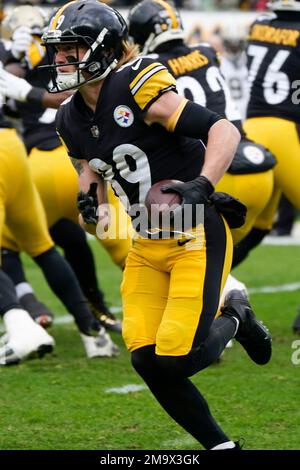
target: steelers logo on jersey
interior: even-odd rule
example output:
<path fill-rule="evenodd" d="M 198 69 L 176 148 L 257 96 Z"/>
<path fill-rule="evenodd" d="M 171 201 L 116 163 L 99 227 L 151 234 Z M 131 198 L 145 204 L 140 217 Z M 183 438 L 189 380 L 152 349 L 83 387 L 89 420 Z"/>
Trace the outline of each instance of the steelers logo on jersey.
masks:
<path fill-rule="evenodd" d="M 247 146 L 245 146 L 243 150 L 245 157 L 252 163 L 257 165 L 261 164 L 264 160 L 264 155 L 263 151 L 255 146 L 249 145 Z"/>
<path fill-rule="evenodd" d="M 117 124 L 122 127 L 127 127 L 131 126 L 134 120 L 134 116 L 132 111 L 129 107 L 124 105 L 121 105 L 114 109 L 114 118 Z"/>

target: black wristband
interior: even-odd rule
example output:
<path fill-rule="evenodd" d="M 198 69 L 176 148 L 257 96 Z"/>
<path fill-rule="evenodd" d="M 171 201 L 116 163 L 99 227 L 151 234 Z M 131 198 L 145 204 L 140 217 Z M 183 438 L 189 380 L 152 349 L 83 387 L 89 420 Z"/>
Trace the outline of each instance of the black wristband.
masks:
<path fill-rule="evenodd" d="M 28 103 L 35 104 L 41 106 L 43 105 L 43 98 L 46 91 L 43 88 L 33 87 L 29 93 L 28 94 L 26 100 Z"/>

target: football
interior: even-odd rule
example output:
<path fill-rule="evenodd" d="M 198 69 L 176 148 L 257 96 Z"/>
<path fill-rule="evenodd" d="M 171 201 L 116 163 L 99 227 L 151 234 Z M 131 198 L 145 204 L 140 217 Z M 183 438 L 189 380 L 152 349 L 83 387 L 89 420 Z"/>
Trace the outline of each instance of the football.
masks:
<path fill-rule="evenodd" d="M 163 186 L 174 184 L 182 183 L 180 180 L 165 179 L 154 184 L 149 190 L 146 196 L 145 200 L 145 204 L 146 208 L 150 211 L 153 204 L 158 205 L 166 205 L 167 210 L 167 206 L 171 206 L 175 204 L 181 204 L 182 200 L 180 195 L 176 193 L 171 192 L 167 193 L 162 192 L 160 188 Z"/>
<path fill-rule="evenodd" d="M 183 183 L 179 180 L 165 179 L 154 184 L 149 190 L 146 196 L 145 201 L 145 205 L 147 209 L 148 213 L 148 218 L 152 220 L 155 226 L 155 221 L 159 221 L 159 225 L 161 226 L 161 218 L 162 214 L 169 212 L 171 207 L 175 209 L 177 205 L 181 205 L 182 199 L 180 195 L 176 193 L 163 193 L 160 188 L 163 186 L 180 183 Z M 153 225 L 151 222 L 151 226 Z"/>

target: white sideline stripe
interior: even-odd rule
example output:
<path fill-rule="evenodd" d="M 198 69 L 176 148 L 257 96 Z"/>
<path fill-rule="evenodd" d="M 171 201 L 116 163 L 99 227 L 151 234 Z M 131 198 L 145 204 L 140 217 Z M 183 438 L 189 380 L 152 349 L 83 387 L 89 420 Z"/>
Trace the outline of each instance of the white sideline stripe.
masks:
<path fill-rule="evenodd" d="M 262 242 L 263 245 L 280 246 L 299 246 L 300 244 L 300 238 L 298 237 L 293 237 L 287 236 L 279 237 L 267 236 Z"/>
<path fill-rule="evenodd" d="M 147 389 L 148 387 L 144 385 L 136 384 L 128 384 L 121 387 L 115 388 L 110 388 L 105 390 L 105 393 L 128 394 L 129 393 L 140 391 L 143 391 Z"/>
<path fill-rule="evenodd" d="M 254 288 L 251 288 L 247 289 L 250 294 L 262 293 L 266 293 L 266 294 L 270 293 L 285 292 L 290 292 L 295 291 L 300 289 L 300 284 L 299 282 L 297 283 L 293 283 L 285 284 L 277 286 L 266 286 Z"/>

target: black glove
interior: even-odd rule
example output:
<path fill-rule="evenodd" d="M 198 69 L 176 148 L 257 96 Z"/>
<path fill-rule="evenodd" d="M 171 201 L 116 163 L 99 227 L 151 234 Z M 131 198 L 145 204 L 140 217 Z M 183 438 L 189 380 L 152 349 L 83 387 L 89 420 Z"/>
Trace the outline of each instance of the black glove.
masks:
<path fill-rule="evenodd" d="M 208 179 L 204 176 L 199 176 L 191 181 L 184 183 L 179 183 L 171 185 L 162 186 L 161 191 L 165 193 L 178 193 L 182 198 L 182 204 L 201 204 L 208 203 L 210 195 L 214 192 L 214 187 Z"/>
<path fill-rule="evenodd" d="M 162 186 L 160 190 L 164 193 L 177 193 L 182 197 L 181 208 L 181 220 L 185 230 L 198 225 L 201 221 L 202 215 L 197 205 L 206 204 L 210 204 L 210 195 L 214 192 L 214 188 L 210 181 L 204 176 L 199 176 L 193 180 L 185 183 L 185 182 Z M 179 209 L 175 212 L 171 213 L 170 220 L 171 227 L 173 229 L 176 218 L 179 214 Z"/>
<path fill-rule="evenodd" d="M 237 199 L 226 193 L 220 192 L 215 192 L 210 199 L 214 205 L 217 211 L 223 215 L 227 222 L 230 228 L 238 228 L 245 224 L 247 212 L 247 208 L 242 202 Z"/>
<path fill-rule="evenodd" d="M 77 198 L 77 206 L 81 214 L 83 219 L 86 224 L 92 224 L 97 225 L 98 221 L 97 211 L 98 207 L 97 192 L 97 183 L 95 182 L 90 184 L 89 192 L 85 193 L 82 191 L 79 192 Z"/>

